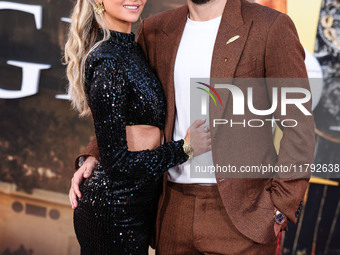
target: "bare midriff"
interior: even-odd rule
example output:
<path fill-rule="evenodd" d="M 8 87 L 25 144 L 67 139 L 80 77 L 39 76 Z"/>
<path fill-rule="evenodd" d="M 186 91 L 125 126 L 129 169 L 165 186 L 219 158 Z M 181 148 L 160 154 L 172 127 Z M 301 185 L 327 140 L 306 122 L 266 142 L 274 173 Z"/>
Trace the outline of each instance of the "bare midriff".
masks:
<path fill-rule="evenodd" d="M 163 131 L 158 128 L 159 127 L 148 125 L 134 125 L 130 126 L 126 126 L 126 133 L 128 149 L 130 151 L 135 151 L 148 150 L 146 149 L 152 150 L 158 147 L 162 144 L 163 136 Z"/>

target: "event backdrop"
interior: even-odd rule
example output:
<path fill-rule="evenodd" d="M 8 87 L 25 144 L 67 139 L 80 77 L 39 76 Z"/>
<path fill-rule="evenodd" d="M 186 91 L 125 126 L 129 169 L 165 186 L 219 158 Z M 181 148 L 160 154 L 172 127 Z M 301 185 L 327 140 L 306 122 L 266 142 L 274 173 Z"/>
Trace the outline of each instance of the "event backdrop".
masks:
<path fill-rule="evenodd" d="M 90 119 L 80 119 L 70 106 L 66 92 L 67 82 L 62 57 L 63 48 L 67 37 L 70 11 L 74 3 L 70 0 L 0 0 L 0 189 L 0 255 L 64 255 L 79 254 L 79 247 L 73 231 L 72 212 L 67 195 L 74 169 L 73 164 L 74 158 L 86 145 L 94 134 L 93 125 Z M 339 0 L 263 0 L 259 3 L 287 12 L 296 23 L 302 43 L 307 50 L 317 58 L 326 81 L 323 89 L 320 101 L 315 110 L 318 146 L 316 153 L 316 162 L 340 163 L 339 130 L 329 132 L 329 126 L 340 126 L 340 84 L 327 83 L 328 78 L 340 77 L 339 60 Z M 340 208 L 338 187 L 319 184 L 311 184 L 304 216 L 299 225 L 291 225 L 288 233 L 282 237 L 280 253 L 285 254 L 340 254 L 340 245 L 336 243 L 340 236 L 338 216 Z M 184 4 L 186 0 L 149 0 L 143 14 L 143 18 L 167 9 L 175 8 Z M 138 23 L 132 29 L 136 32 Z"/>

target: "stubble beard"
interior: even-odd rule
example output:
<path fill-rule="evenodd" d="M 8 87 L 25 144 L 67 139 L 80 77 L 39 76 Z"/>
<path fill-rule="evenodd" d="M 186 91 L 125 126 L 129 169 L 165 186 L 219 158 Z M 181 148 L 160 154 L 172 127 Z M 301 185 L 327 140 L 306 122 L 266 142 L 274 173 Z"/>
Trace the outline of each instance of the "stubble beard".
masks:
<path fill-rule="evenodd" d="M 198 5 L 202 5 L 207 3 L 211 1 L 209 0 L 191 0 L 194 4 Z"/>

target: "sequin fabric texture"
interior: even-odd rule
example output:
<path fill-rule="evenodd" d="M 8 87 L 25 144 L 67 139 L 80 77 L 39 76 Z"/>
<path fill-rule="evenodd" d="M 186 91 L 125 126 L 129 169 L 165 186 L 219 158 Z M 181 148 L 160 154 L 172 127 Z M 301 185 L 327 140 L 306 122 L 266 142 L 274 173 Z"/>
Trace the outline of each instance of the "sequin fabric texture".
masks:
<path fill-rule="evenodd" d="M 147 62 L 139 45 L 135 42 L 133 33 L 129 34 L 111 31 L 111 39 L 103 43 L 89 54 L 85 67 L 85 84 L 88 101 L 94 122 L 100 157 L 98 165 L 89 178 L 84 181 L 80 188 L 82 195 L 74 212 L 74 224 L 76 235 L 81 247 L 81 254 L 91 255 L 148 254 L 148 249 L 154 217 L 153 206 L 157 199 L 157 190 L 163 173 L 169 168 L 187 161 L 188 157 L 183 150 L 183 140 L 168 142 L 153 150 L 135 151 L 129 151 L 126 138 L 126 126 L 139 124 L 156 126 L 163 130 L 165 125 L 166 105 L 164 91 L 158 79 Z M 100 31 L 99 37 L 103 35 Z"/>

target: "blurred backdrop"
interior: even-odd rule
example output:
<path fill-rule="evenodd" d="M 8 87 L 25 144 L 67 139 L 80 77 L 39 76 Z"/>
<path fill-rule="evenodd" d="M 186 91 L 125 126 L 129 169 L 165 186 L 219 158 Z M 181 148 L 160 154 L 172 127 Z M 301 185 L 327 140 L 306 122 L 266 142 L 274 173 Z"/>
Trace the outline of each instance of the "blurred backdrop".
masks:
<path fill-rule="evenodd" d="M 82 151 L 94 134 L 93 125 L 90 119 L 79 119 L 76 113 L 71 110 L 66 91 L 67 80 L 62 62 L 62 54 L 70 21 L 69 15 L 74 2 L 69 0 L 0 0 L 0 201 L 0 255 L 68 255 L 79 254 L 79 248 L 73 229 L 72 212 L 67 195 L 74 170 L 73 162 L 76 155 Z M 340 163 L 340 84 L 335 82 L 333 78 L 340 78 L 340 0 L 258 0 L 259 3 L 286 13 L 294 20 L 307 55 L 306 63 L 311 77 L 324 79 L 323 85 L 313 88 L 313 103 L 316 125 L 316 133 L 317 145 L 315 157 L 315 163 Z M 340 254 L 340 224 L 339 220 L 340 204 L 340 191 L 337 185 L 338 179 L 328 180 L 313 178 L 305 199 L 305 206 L 298 224 L 289 226 L 289 232 L 281 236 L 278 254 Z M 144 18 L 162 11 L 178 7 L 185 4 L 186 0 L 148 0 L 142 16 Z M 137 32 L 138 24 L 134 24 L 133 31 Z"/>

